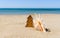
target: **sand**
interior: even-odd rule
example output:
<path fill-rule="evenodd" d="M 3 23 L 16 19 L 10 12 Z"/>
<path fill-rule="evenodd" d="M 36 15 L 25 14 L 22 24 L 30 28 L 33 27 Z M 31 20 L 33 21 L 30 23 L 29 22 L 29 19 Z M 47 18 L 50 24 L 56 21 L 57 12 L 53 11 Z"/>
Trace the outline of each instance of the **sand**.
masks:
<path fill-rule="evenodd" d="M 41 14 L 41 16 L 43 19 L 47 27 L 48 28 L 52 31 L 50 32 L 42 32 L 38 31 L 34 28 L 26 28 L 25 26 L 27 18 L 28 15 L 0 15 L 0 38 L 60 38 L 60 14 Z M 31 16 L 36 17 L 34 15 Z"/>

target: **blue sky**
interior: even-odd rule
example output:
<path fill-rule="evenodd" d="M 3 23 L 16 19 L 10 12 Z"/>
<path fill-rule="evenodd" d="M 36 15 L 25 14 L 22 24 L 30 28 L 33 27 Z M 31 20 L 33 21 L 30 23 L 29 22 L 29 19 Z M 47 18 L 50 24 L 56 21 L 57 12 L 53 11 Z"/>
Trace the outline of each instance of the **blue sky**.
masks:
<path fill-rule="evenodd" d="M 0 8 L 60 8 L 60 0 L 0 0 Z"/>

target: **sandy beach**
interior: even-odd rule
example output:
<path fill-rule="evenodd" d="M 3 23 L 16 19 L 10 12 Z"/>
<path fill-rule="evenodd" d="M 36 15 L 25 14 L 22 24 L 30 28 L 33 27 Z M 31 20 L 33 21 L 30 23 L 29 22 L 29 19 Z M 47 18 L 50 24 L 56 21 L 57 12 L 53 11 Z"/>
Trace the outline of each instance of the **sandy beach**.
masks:
<path fill-rule="evenodd" d="M 0 38 L 60 38 L 60 14 L 41 14 L 41 18 L 43 19 L 46 24 L 47 28 L 48 28 L 52 31 L 50 32 L 42 32 L 35 30 L 37 29 L 31 28 L 26 28 L 25 26 L 28 15 L 0 15 Z M 33 14 L 32 17 L 35 17 Z"/>

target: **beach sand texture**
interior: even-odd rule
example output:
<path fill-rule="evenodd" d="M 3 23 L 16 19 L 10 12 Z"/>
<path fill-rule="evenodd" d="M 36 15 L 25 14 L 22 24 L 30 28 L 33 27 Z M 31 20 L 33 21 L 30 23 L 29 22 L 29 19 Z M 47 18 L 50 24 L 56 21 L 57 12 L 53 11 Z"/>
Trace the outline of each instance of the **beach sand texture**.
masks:
<path fill-rule="evenodd" d="M 28 15 L 0 15 L 0 38 L 60 38 L 60 14 L 41 14 L 41 16 L 46 24 L 47 28 L 48 28 L 52 31 L 50 32 L 42 32 L 38 31 L 34 28 L 26 28 L 25 26 Z M 32 15 L 33 17 L 35 16 L 33 15 Z"/>

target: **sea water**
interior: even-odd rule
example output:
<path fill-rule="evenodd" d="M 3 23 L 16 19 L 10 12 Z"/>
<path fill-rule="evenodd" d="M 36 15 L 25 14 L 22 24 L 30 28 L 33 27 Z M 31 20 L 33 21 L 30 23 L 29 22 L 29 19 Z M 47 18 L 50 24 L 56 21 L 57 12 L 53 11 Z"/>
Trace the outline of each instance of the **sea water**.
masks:
<path fill-rule="evenodd" d="M 40 14 L 60 14 L 60 8 L 0 8 L 0 14 L 35 14 L 33 13 Z"/>

